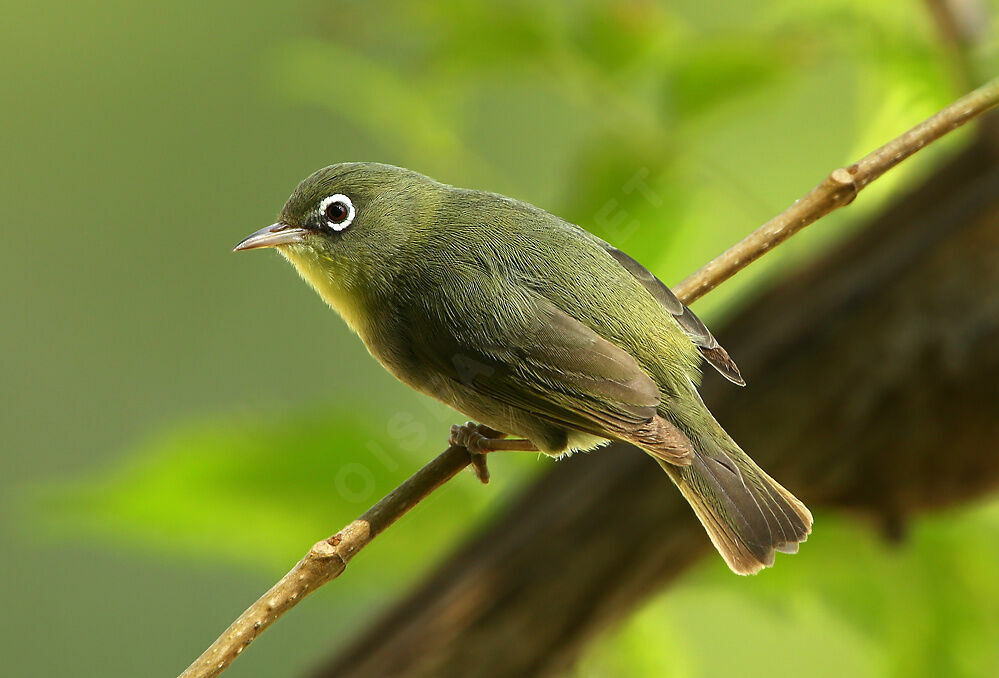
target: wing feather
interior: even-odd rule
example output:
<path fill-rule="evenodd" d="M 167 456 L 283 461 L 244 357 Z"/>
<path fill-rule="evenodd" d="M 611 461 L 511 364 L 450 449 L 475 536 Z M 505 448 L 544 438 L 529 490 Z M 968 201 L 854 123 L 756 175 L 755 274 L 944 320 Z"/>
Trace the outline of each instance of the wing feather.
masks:
<path fill-rule="evenodd" d="M 744 386 L 745 382 L 736 364 L 703 323 L 692 311 L 679 300 L 671 290 L 654 275 L 629 255 L 603 241 L 600 241 L 605 250 L 638 281 L 642 284 L 657 301 L 671 313 L 685 333 L 698 348 L 705 360 L 727 379 L 740 386 Z"/>
<path fill-rule="evenodd" d="M 660 396 L 658 386 L 627 352 L 603 338 L 534 292 L 521 287 L 509 300 L 505 308 L 496 310 L 502 317 L 490 318 L 488 331 L 465 314 L 455 313 L 440 319 L 440 326 L 411 336 L 411 348 L 424 363 L 431 365 L 441 374 L 476 392 L 517 408 L 531 412 L 557 425 L 605 437 L 632 432 L 647 424 L 656 416 Z"/>

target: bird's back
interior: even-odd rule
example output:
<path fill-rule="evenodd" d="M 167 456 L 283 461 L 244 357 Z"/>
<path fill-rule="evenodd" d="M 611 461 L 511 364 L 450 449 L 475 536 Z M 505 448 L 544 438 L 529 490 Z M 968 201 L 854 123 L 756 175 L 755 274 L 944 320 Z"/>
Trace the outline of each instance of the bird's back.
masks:
<path fill-rule="evenodd" d="M 596 333 L 631 354 L 667 395 L 686 390 L 698 371 L 699 354 L 676 320 L 629 271 L 608 253 L 605 243 L 583 229 L 532 205 L 491 193 L 448 188 L 448 197 L 441 201 L 439 220 L 434 229 L 436 235 L 427 245 L 438 249 L 447 256 L 430 257 L 436 261 L 460 258 L 463 264 L 486 268 L 491 278 L 512 291 L 521 286 L 529 288 Z"/>

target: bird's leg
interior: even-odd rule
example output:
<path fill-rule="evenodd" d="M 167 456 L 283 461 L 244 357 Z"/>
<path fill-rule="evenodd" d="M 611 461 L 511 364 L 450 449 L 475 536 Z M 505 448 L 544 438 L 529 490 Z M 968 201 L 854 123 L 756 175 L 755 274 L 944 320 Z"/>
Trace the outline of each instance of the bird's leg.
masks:
<path fill-rule="evenodd" d="M 450 445 L 463 447 L 469 452 L 473 471 L 482 483 L 486 484 L 489 480 L 489 473 L 485 455 L 490 452 L 503 450 L 518 451 L 537 451 L 537 447 L 530 441 L 522 439 L 504 439 L 508 435 L 484 425 L 469 421 L 462 425 L 452 426 L 449 441 Z"/>

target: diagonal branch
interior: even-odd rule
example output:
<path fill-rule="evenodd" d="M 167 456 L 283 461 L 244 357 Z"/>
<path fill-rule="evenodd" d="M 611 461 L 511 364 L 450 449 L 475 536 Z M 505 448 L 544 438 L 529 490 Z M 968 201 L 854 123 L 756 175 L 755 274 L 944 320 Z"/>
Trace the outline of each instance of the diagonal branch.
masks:
<path fill-rule="evenodd" d="M 848 167 L 836 169 L 821 183 L 785 210 L 677 285 L 673 290 L 680 299 L 689 305 L 744 268 L 749 264 L 805 227 L 834 210 L 850 203 L 861 190 L 890 169 L 929 144 L 995 106 L 999 103 L 999 77 L 970 93 L 908 131 Z"/>
<path fill-rule="evenodd" d="M 340 575 L 351 558 L 385 529 L 472 461 L 464 448 L 450 447 L 352 523 L 336 534 L 315 544 L 301 561 L 263 596 L 252 605 L 182 674 L 180 678 L 200 678 L 220 675 L 257 636 L 310 593 Z M 848 168 L 835 170 L 818 186 L 782 213 L 715 259 L 675 288 L 678 297 L 688 304 L 704 295 L 769 250 L 806 226 L 832 211 L 851 202 L 858 192 L 889 169 L 938 138 L 999 104 L 999 82 L 998 78 L 974 91 Z"/>
<path fill-rule="evenodd" d="M 256 637 L 306 596 L 340 575 L 354 556 L 380 533 L 435 490 L 471 463 L 470 455 L 464 448 L 452 446 L 422 468 L 357 519 L 336 534 L 313 545 L 305 557 L 268 591 L 239 616 L 213 644 L 181 674 L 181 678 L 207 677 L 220 675 Z"/>

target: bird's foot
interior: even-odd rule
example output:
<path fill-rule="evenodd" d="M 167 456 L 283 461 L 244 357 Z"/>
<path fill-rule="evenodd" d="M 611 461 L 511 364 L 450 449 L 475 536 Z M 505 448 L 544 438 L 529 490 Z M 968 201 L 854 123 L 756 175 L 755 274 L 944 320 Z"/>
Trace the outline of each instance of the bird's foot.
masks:
<path fill-rule="evenodd" d="M 471 458 L 471 468 L 480 481 L 486 485 L 489 481 L 489 472 L 485 455 L 492 451 L 509 450 L 536 451 L 536 447 L 531 441 L 522 439 L 504 440 L 507 434 L 501 432 L 484 425 L 469 421 L 462 425 L 452 426 L 449 441 L 450 445 L 463 447 L 468 451 Z"/>
<path fill-rule="evenodd" d="M 490 450 L 487 444 L 490 440 L 503 438 L 505 434 L 484 425 L 469 421 L 464 424 L 452 426 L 449 441 L 449 445 L 464 447 L 468 452 L 471 458 L 471 469 L 483 484 L 488 484 L 490 476 L 485 456 Z"/>

